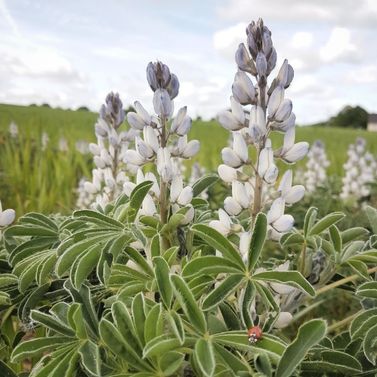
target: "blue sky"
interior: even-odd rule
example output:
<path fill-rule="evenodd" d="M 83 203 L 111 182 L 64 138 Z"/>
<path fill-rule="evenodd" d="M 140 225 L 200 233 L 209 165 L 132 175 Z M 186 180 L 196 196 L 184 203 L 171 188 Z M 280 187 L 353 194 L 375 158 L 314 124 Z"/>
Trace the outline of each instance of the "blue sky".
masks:
<path fill-rule="evenodd" d="M 202 1 L 144 0 L 133 1 L 125 0 L 92 1 L 88 0 L 0 0 L 0 102 L 23 104 L 47 102 L 54 106 L 75 108 L 84 104 L 97 111 L 108 91 L 118 91 L 126 105 L 140 99 L 147 108 L 151 108 L 151 93 L 145 80 L 145 67 L 149 61 L 158 59 L 166 63 L 179 78 L 182 87 L 175 106 L 188 105 L 191 116 L 212 117 L 228 105 L 232 82 L 235 73 L 234 52 L 239 43 L 245 41 L 245 26 L 252 20 L 262 16 L 272 31 L 279 62 L 287 58 L 295 69 L 295 79 L 287 95 L 292 99 L 299 124 L 303 124 L 322 120 L 337 112 L 346 104 L 361 105 L 371 112 L 377 112 L 377 0 L 238 0 Z"/>

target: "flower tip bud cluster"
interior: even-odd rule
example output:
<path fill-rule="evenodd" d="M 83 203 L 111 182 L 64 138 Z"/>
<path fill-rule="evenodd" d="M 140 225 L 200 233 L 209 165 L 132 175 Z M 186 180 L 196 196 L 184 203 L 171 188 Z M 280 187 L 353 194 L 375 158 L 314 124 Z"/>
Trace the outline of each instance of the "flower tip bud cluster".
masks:
<path fill-rule="evenodd" d="M 178 95 L 179 89 L 179 82 L 177 76 L 171 72 L 167 65 L 166 65 L 161 62 L 150 62 L 148 65 L 146 70 L 148 83 L 153 91 L 155 92 L 160 89 L 166 90 L 171 100 L 172 100 Z"/>
<path fill-rule="evenodd" d="M 105 104 L 101 106 L 100 113 L 100 118 L 107 121 L 111 125 L 115 128 L 119 128 L 123 122 L 125 118 L 125 113 L 123 109 L 123 104 L 120 98 L 118 93 L 111 92 L 106 96 Z"/>

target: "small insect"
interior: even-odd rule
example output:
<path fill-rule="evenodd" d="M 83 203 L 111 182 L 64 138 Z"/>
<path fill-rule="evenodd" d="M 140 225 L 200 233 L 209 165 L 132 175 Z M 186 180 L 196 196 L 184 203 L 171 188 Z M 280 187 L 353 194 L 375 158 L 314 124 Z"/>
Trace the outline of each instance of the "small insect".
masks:
<path fill-rule="evenodd" d="M 248 331 L 248 339 L 250 343 L 256 343 L 262 336 L 262 331 L 260 327 L 258 326 L 252 326 Z"/>

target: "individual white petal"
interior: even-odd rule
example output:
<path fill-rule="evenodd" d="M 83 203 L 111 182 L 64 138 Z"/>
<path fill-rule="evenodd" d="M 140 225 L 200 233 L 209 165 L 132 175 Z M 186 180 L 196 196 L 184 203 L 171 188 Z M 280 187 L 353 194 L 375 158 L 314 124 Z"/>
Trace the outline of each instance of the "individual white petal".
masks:
<path fill-rule="evenodd" d="M 183 181 L 182 176 L 178 175 L 176 175 L 172 180 L 171 184 L 170 193 L 170 199 L 173 203 L 177 201 L 179 195 L 183 189 Z"/>
<path fill-rule="evenodd" d="M 164 89 L 157 89 L 154 94 L 153 101 L 154 111 L 155 109 L 156 115 L 157 114 L 162 117 L 169 118 L 173 112 L 173 103 L 170 97 L 168 92 Z"/>
<path fill-rule="evenodd" d="M 284 98 L 284 89 L 282 86 L 278 85 L 273 91 L 269 98 L 268 103 L 268 112 L 269 118 L 273 119 L 282 102 Z"/>
<path fill-rule="evenodd" d="M 182 122 L 179 126 L 176 131 L 176 133 L 180 136 L 186 135 L 190 130 L 192 125 L 192 120 L 191 118 L 187 116 Z"/>
<path fill-rule="evenodd" d="M 139 101 L 135 101 L 134 104 L 135 109 L 137 113 L 141 118 L 143 121 L 145 126 L 148 126 L 151 122 L 151 117 L 144 107 L 143 107 Z"/>
<path fill-rule="evenodd" d="M 277 111 L 276 110 L 275 118 L 278 122 L 282 122 L 288 119 L 292 111 L 292 104 L 291 100 L 287 99 L 284 99 L 281 103 Z"/>
<path fill-rule="evenodd" d="M 145 159 L 136 151 L 132 150 L 126 150 L 124 158 L 126 163 L 128 163 L 139 166 L 145 163 Z"/>
<path fill-rule="evenodd" d="M 233 149 L 235 152 L 244 163 L 248 160 L 248 148 L 244 138 L 240 133 L 234 133 L 233 136 Z"/>
<path fill-rule="evenodd" d="M 230 183 L 235 180 L 237 179 L 237 170 L 227 165 L 223 164 L 222 164 L 218 166 L 218 173 L 221 179 L 225 182 Z"/>
<path fill-rule="evenodd" d="M 148 126 L 146 128 L 145 126 L 143 132 L 144 136 L 144 140 L 152 149 L 156 154 L 159 148 L 159 144 L 158 137 L 155 131 L 152 127 Z"/>
<path fill-rule="evenodd" d="M 176 132 L 179 126 L 183 121 L 186 116 L 187 112 L 187 106 L 184 107 L 180 109 L 179 110 L 171 125 L 170 131 L 174 133 Z"/>
<path fill-rule="evenodd" d="M 231 167 L 236 168 L 240 167 L 242 164 L 242 162 L 238 155 L 230 148 L 228 147 L 222 149 L 222 158 L 225 164 Z"/>
<path fill-rule="evenodd" d="M 239 122 L 235 116 L 229 111 L 223 111 L 219 113 L 218 118 L 219 123 L 226 129 L 232 131 L 240 130 L 240 129 L 244 127 L 244 125 L 240 123 Z"/>
<path fill-rule="evenodd" d="M 243 260 L 246 263 L 248 259 L 248 255 L 250 246 L 251 238 L 251 233 L 247 232 L 242 232 L 240 235 L 239 250 Z"/>
<path fill-rule="evenodd" d="M 141 130 L 144 128 L 145 124 L 145 123 L 142 117 L 138 114 L 134 112 L 128 112 L 127 115 L 127 120 L 131 127 L 135 128 L 133 129 Z"/>
<path fill-rule="evenodd" d="M 270 224 L 274 222 L 280 218 L 284 213 L 285 206 L 285 202 L 283 198 L 278 198 L 273 201 L 273 202 L 267 214 L 267 220 L 268 224 Z"/>
<path fill-rule="evenodd" d="M 309 144 L 306 142 L 301 142 L 294 144 L 288 151 L 283 154 L 283 159 L 291 163 L 296 162 L 304 158 L 308 152 L 309 148 Z"/>
<path fill-rule="evenodd" d="M 144 199 L 143 201 L 141 210 L 142 214 L 149 216 L 152 216 L 157 213 L 156 205 L 155 204 L 152 197 L 148 194 L 147 194 Z"/>
<path fill-rule="evenodd" d="M 181 192 L 179 195 L 177 202 L 181 205 L 184 206 L 188 204 L 192 201 L 193 195 L 193 191 L 192 187 L 188 186 L 186 186 Z"/>
<path fill-rule="evenodd" d="M 157 170 L 161 178 L 164 182 L 168 182 L 172 180 L 173 176 L 173 167 L 171 162 L 171 158 L 169 150 L 166 148 L 160 148 L 157 153 Z"/>
<path fill-rule="evenodd" d="M 100 169 L 104 169 L 106 167 L 106 163 L 101 159 L 102 158 L 98 156 L 94 156 L 93 160 L 96 166 Z"/>
<path fill-rule="evenodd" d="M 184 218 L 181 222 L 181 225 L 186 225 L 190 223 L 194 218 L 195 211 L 193 207 L 193 206 L 190 205 L 190 207 L 186 213 Z"/>
<path fill-rule="evenodd" d="M 6 209 L 0 213 L 0 227 L 4 227 L 10 225 L 15 219 L 16 214 L 14 210 L 12 209 Z"/>
<path fill-rule="evenodd" d="M 265 173 L 264 177 L 263 177 L 267 184 L 273 184 L 275 183 L 278 176 L 278 169 L 276 165 L 275 164 L 271 164 Z"/>
<path fill-rule="evenodd" d="M 89 151 L 94 155 L 98 155 L 96 156 L 100 155 L 101 150 L 99 146 L 98 145 L 94 143 L 90 143 L 89 146 Z"/>
<path fill-rule="evenodd" d="M 219 209 L 218 214 L 219 215 L 219 219 L 224 226 L 230 229 L 231 227 L 231 221 L 229 216 L 223 209 Z"/>
<path fill-rule="evenodd" d="M 221 221 L 217 220 L 212 220 L 211 222 L 210 220 L 209 226 L 213 228 L 225 236 L 229 234 L 230 228 L 227 228 Z"/>
<path fill-rule="evenodd" d="M 232 195 L 235 200 L 240 204 L 242 208 L 248 208 L 250 204 L 249 199 L 249 195 L 247 194 L 245 186 L 240 182 L 238 181 L 233 181 L 232 184 Z"/>
<path fill-rule="evenodd" d="M 273 327 L 277 329 L 281 329 L 286 327 L 289 325 L 293 318 L 292 314 L 288 312 L 280 312 L 275 322 L 274 323 Z"/>
<path fill-rule="evenodd" d="M 284 198 L 287 204 L 293 204 L 299 201 L 304 197 L 305 191 L 305 187 L 302 185 L 294 185 L 284 196 Z"/>
<path fill-rule="evenodd" d="M 287 170 L 282 177 L 279 185 L 278 190 L 279 191 L 281 192 L 282 196 L 285 196 L 292 186 L 292 170 Z"/>
<path fill-rule="evenodd" d="M 280 85 L 281 85 L 284 87 L 288 79 L 288 60 L 286 59 L 284 59 L 284 61 L 280 69 L 276 78 Z"/>
<path fill-rule="evenodd" d="M 259 106 L 252 106 L 250 111 L 250 115 L 249 126 L 250 128 L 254 127 L 252 126 L 257 127 L 262 135 L 265 135 L 266 131 L 266 122 L 264 110 Z"/>
<path fill-rule="evenodd" d="M 269 154 L 267 149 L 265 148 L 259 153 L 258 167 L 257 169 L 259 176 L 264 177 L 265 174 L 269 166 L 269 157 L 268 159 Z"/>
<path fill-rule="evenodd" d="M 288 150 L 294 145 L 295 139 L 295 127 L 292 127 L 287 130 L 284 136 L 283 149 L 284 151 Z"/>
<path fill-rule="evenodd" d="M 135 146 L 137 151 L 140 155 L 146 159 L 149 159 L 153 157 L 154 153 L 152 148 L 139 137 L 136 137 L 135 140 Z"/>
<path fill-rule="evenodd" d="M 238 202 L 232 197 L 226 197 L 224 201 L 224 208 L 228 214 L 234 216 L 239 214 L 242 210 L 242 208 Z"/>
<path fill-rule="evenodd" d="M 197 154 L 199 152 L 200 148 L 200 142 L 197 140 L 191 140 L 191 141 L 187 143 L 183 151 L 182 156 L 184 158 L 190 158 Z"/>
<path fill-rule="evenodd" d="M 143 172 L 141 168 L 140 167 L 137 171 L 136 178 L 136 183 L 137 185 L 145 181 L 146 180 Z"/>
<path fill-rule="evenodd" d="M 240 124 L 243 125 L 244 125 L 245 119 L 245 114 L 242 105 L 232 96 L 230 97 L 231 107 L 232 113 Z"/>
<path fill-rule="evenodd" d="M 125 194 L 129 197 L 131 194 L 133 190 L 136 186 L 133 182 L 125 182 L 123 185 L 123 190 Z"/>
<path fill-rule="evenodd" d="M 237 101 L 243 105 L 252 104 L 255 100 L 255 90 L 254 86 L 252 82 L 246 73 L 242 71 L 238 71 L 235 76 L 234 82 L 232 86 L 232 92 L 234 97 Z"/>
<path fill-rule="evenodd" d="M 275 229 L 277 231 L 282 233 L 287 232 L 292 229 L 292 228 L 294 224 L 294 218 L 290 215 L 284 214 L 286 215 L 283 215 L 275 221 L 274 221 L 272 225 Z"/>

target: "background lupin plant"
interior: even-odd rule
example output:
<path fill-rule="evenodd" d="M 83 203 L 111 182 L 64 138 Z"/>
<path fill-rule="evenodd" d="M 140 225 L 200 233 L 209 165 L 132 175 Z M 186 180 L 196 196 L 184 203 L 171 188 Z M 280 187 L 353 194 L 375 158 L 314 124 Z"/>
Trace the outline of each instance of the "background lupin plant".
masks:
<path fill-rule="evenodd" d="M 291 229 L 293 219 L 284 214 L 285 204 L 295 202 L 304 193 L 301 186 L 292 186 L 292 173 L 289 169 L 279 180 L 275 157 L 291 163 L 305 155 L 308 145 L 304 142 L 294 144 L 294 124 L 290 101 L 284 98 L 284 89 L 292 80 L 293 72 L 286 61 L 273 82 L 267 88 L 267 77 L 274 68 L 276 57 L 269 31 L 260 20 L 248 26 L 248 46 L 251 57 L 242 44 L 235 56 L 241 69 L 233 87 L 232 112 L 221 115 L 233 133 L 233 146 L 224 151 L 225 163 L 219 170 L 220 177 L 232 184 L 232 194 L 219 211 L 220 220 L 214 220 L 207 201 L 198 196 L 218 178 L 212 175 L 203 176 L 191 186 L 186 185 L 174 159 L 190 158 L 198 149 L 198 142 L 186 140 L 192 122 L 183 107 L 172 120 L 174 98 L 178 95 L 178 79 L 163 62 L 149 63 L 147 70 L 148 82 L 154 93 L 153 103 L 156 115 L 150 116 L 139 103 L 135 103 L 136 113 L 128 113 L 128 121 L 137 132 L 134 149 L 128 149 L 123 156 L 128 165 L 137 166 L 136 176 L 123 184 L 124 194 L 96 208 L 75 211 L 71 216 L 28 214 L 4 231 L 0 264 L 1 312 L 1 375 L 19 377 L 24 370 L 31 377 L 60 377 L 263 376 L 286 377 L 294 375 L 320 376 L 327 375 L 372 375 L 376 373 L 377 300 L 376 265 L 377 210 L 366 207 L 370 230 L 359 227 L 341 231 L 338 225 L 345 215 L 336 212 L 319 219 L 315 207 L 307 210 L 303 229 Z M 323 319 L 306 319 L 313 309 L 326 302 L 326 293 L 336 289 L 346 293 L 358 310 L 328 326 Z M 111 101 L 100 117 L 118 125 L 123 117 Z M 274 152 L 268 136 L 274 129 L 284 132 L 284 145 Z M 263 185 L 277 185 L 278 198 L 263 200 Z M 248 156 L 248 147 L 251 143 L 257 149 L 257 158 L 254 163 Z M 246 72 L 257 78 L 257 87 L 252 86 Z M 252 105 L 249 115 L 242 108 L 243 103 Z M 249 342 L 250 330 L 259 334 Z M 281 243 L 265 241 L 269 235 Z M 345 332 L 336 331 L 348 326 Z"/>

